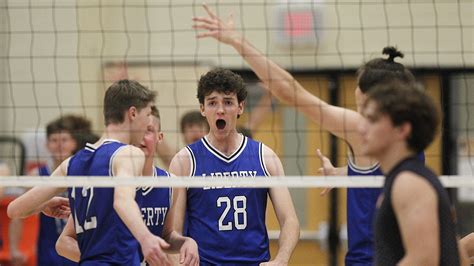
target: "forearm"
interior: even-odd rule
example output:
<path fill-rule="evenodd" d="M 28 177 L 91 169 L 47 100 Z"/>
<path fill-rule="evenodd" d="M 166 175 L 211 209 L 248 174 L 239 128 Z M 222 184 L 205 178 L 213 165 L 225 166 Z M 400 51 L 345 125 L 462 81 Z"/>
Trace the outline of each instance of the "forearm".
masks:
<path fill-rule="evenodd" d="M 9 227 L 9 232 L 8 230 L 9 239 L 10 252 L 15 252 L 19 251 L 19 246 L 21 239 L 23 228 L 23 219 L 17 218 L 10 220 Z"/>
<path fill-rule="evenodd" d="M 70 236 L 62 235 L 58 238 L 58 239 L 56 243 L 56 250 L 59 255 L 68 259 L 75 262 L 79 262 L 80 258 L 80 250 L 76 239 Z"/>
<path fill-rule="evenodd" d="M 141 215 L 139 208 L 136 202 L 133 200 L 115 197 L 114 202 L 114 208 L 116 212 L 135 238 L 140 242 L 148 235 L 151 234 L 146 226 L 143 221 Z"/>
<path fill-rule="evenodd" d="M 281 226 L 281 230 L 278 242 L 279 246 L 278 252 L 275 259 L 283 262 L 288 263 L 288 262 L 299 239 L 300 231 L 299 222 L 295 219 L 289 217 Z"/>
<path fill-rule="evenodd" d="M 51 188 L 35 187 L 33 188 L 17 198 L 8 205 L 7 210 L 7 215 L 11 218 L 24 218 L 42 211 L 48 201 L 58 194 L 64 191 L 66 188 Z"/>

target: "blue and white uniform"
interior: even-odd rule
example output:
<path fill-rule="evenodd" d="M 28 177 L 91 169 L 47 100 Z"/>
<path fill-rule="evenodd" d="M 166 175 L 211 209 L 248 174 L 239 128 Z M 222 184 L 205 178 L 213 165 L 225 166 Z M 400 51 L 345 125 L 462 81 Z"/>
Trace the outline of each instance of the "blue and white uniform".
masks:
<path fill-rule="evenodd" d="M 352 266 L 373 265 L 374 255 L 373 240 L 374 242 L 373 225 L 376 209 L 376 203 L 383 188 L 347 188 L 347 219 L 348 241 L 348 251 L 345 258 L 345 265 Z M 357 167 L 350 156 L 348 160 L 348 176 L 368 176 L 383 175 L 379 164 L 377 163 L 370 167 Z M 418 159 L 424 162 L 424 154 L 420 152 Z"/>
<path fill-rule="evenodd" d="M 39 231 L 37 243 L 37 262 L 38 266 L 70 266 L 78 264 L 61 256 L 56 252 L 55 246 L 58 239 L 67 221 L 63 219 L 49 217 L 40 212 L 39 219 Z M 38 170 L 39 176 L 50 176 L 50 169 L 46 166 L 41 166 Z"/>
<path fill-rule="evenodd" d="M 80 265 L 140 265 L 138 249 L 138 243 L 116 212 L 113 207 L 114 195 L 114 188 L 74 187 L 69 189 L 69 197 L 71 210 L 73 217 L 79 248 L 81 252 Z M 114 140 L 105 140 L 99 147 L 95 147 L 89 144 L 70 159 L 68 169 L 68 176 L 114 176 L 112 165 L 113 159 L 117 152 L 127 145 Z"/>
<path fill-rule="evenodd" d="M 155 235 L 161 237 L 164 224 L 167 213 L 171 206 L 172 196 L 172 189 L 170 188 L 146 187 L 137 189 L 136 201 L 140 203 L 140 208 L 143 220 L 146 225 L 151 232 Z M 167 178 L 170 176 L 168 172 L 155 166 L 154 173 L 155 177 L 163 178 Z"/>
<path fill-rule="evenodd" d="M 172 188 L 145 187 L 143 188 L 138 188 L 136 194 L 136 201 L 139 202 L 141 212 L 145 225 L 149 228 L 150 232 L 157 236 L 162 237 L 163 226 L 164 226 L 166 216 L 171 206 L 172 198 Z M 154 176 L 160 178 L 167 178 L 171 175 L 166 171 L 155 166 L 154 172 Z M 143 256 L 140 248 L 140 259 L 143 260 Z"/>
<path fill-rule="evenodd" d="M 198 245 L 201 265 L 257 265 L 270 259 L 269 242 L 265 223 L 268 189 L 255 189 L 231 187 L 206 187 L 202 188 L 188 188 L 187 193 L 188 236 L 194 239 Z M 255 178 L 269 175 L 266 169 L 263 157 L 263 144 L 242 136 L 242 141 L 238 149 L 229 156 L 224 155 L 215 148 L 204 138 L 186 147 L 191 159 L 191 171 L 189 175 L 210 178 L 233 177 L 240 177 Z"/>

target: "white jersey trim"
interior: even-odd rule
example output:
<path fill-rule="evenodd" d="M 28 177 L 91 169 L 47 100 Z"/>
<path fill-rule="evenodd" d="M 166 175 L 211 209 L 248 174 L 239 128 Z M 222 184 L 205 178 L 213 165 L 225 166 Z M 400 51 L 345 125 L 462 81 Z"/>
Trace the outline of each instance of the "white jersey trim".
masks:
<path fill-rule="evenodd" d="M 381 165 L 377 162 L 372 165 L 367 167 L 357 166 L 353 160 L 351 156 L 348 156 L 348 167 L 353 171 L 357 173 L 364 174 L 369 174 L 373 172 L 379 168 L 380 166 Z"/>
<path fill-rule="evenodd" d="M 264 154 L 264 145 L 263 143 L 259 143 L 259 156 L 260 164 L 262 168 L 265 175 L 265 176 L 269 177 L 271 176 L 268 171 L 265 163 Z"/>
<path fill-rule="evenodd" d="M 189 146 L 186 146 L 186 148 L 190 156 L 189 155 L 191 169 L 190 170 L 189 176 L 191 177 L 195 175 L 196 169 L 196 159 L 192 150 Z"/>
<path fill-rule="evenodd" d="M 211 143 L 207 141 L 207 136 L 201 139 L 202 143 L 203 143 L 205 148 L 211 153 L 221 160 L 227 163 L 230 163 L 237 159 L 243 151 L 244 151 L 247 144 L 247 137 L 244 136 L 240 134 L 242 136 L 242 140 L 241 143 L 237 149 L 229 156 L 227 156 L 222 153 L 217 149 L 213 147 Z"/>

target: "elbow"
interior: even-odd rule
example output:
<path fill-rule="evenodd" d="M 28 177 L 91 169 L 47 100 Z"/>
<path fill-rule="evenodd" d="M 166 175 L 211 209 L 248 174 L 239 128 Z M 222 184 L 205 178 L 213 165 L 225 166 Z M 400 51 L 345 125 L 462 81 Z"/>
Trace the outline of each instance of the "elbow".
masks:
<path fill-rule="evenodd" d="M 14 205 L 16 205 L 14 201 L 10 203 L 7 208 L 7 216 L 11 219 L 23 218 L 21 213 L 17 206 Z"/>
<path fill-rule="evenodd" d="M 57 240 L 55 245 L 55 249 L 58 254 L 59 255 L 63 257 L 65 257 L 65 256 L 64 252 L 62 248 L 65 244 L 63 243 L 64 241 L 64 237 L 62 233 Z"/>

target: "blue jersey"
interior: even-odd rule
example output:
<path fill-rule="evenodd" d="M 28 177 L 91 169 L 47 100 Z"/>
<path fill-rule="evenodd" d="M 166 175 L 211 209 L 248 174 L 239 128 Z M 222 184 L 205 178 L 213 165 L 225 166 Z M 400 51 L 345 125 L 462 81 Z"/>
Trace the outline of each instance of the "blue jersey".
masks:
<path fill-rule="evenodd" d="M 113 207 L 114 193 L 114 188 L 74 187 L 69 189 L 69 196 L 71 211 L 73 215 L 74 222 L 79 248 L 81 252 L 80 265 L 139 265 L 138 243 L 116 212 Z M 122 143 L 112 140 L 107 140 L 96 148 L 89 144 L 70 159 L 68 169 L 68 176 L 113 176 L 112 169 L 112 161 L 116 153 L 126 145 Z"/>
<path fill-rule="evenodd" d="M 65 225 L 66 220 L 53 218 L 40 213 L 39 222 L 39 231 L 37 243 L 37 265 L 41 266 L 44 265 L 60 266 L 64 265 L 67 266 L 74 265 L 78 264 L 61 256 L 57 253 L 55 248 L 56 242 L 60 235 Z M 47 166 L 43 166 L 37 169 L 40 176 L 50 176 L 50 171 Z"/>
<path fill-rule="evenodd" d="M 373 245 L 373 221 L 375 216 L 377 200 L 382 191 L 382 188 L 347 188 L 347 219 L 348 241 L 348 251 L 345 258 L 345 265 L 368 265 L 373 265 L 374 252 Z M 378 163 L 366 168 L 357 167 L 349 157 L 348 164 L 348 176 L 366 176 L 383 175 Z M 424 161 L 424 153 L 418 155 L 419 160 Z"/>
<path fill-rule="evenodd" d="M 257 265 L 270 259 L 269 242 L 265 222 L 268 189 L 259 189 L 228 187 L 205 187 L 203 188 L 188 188 L 187 193 L 187 203 L 188 235 L 196 241 L 198 245 L 201 265 L 243 264 L 252 265 Z M 191 176 L 200 176 L 209 178 L 232 177 L 245 177 L 252 178 L 264 176 L 269 176 L 263 160 L 263 145 L 244 136 L 240 146 L 231 156 L 226 156 L 210 145 L 208 141 L 204 138 L 186 147 L 191 157 Z"/>
<path fill-rule="evenodd" d="M 161 237 L 164 224 L 166 216 L 171 205 L 172 195 L 172 188 L 158 188 L 148 187 L 146 188 L 138 188 L 136 198 L 138 203 L 140 201 L 140 208 L 142 216 L 144 222 L 148 228 L 153 234 Z M 161 177 L 169 177 L 169 173 L 166 171 L 156 167 L 154 172 L 154 176 Z"/>
<path fill-rule="evenodd" d="M 146 187 L 137 189 L 136 200 L 140 204 L 140 208 L 143 220 L 150 232 L 157 236 L 162 237 L 162 232 L 166 216 L 171 206 L 172 196 L 172 188 L 160 188 Z M 170 176 L 168 172 L 157 167 L 155 167 L 154 172 L 154 177 L 161 177 L 161 178 Z M 141 260 L 143 260 L 142 254 L 140 253 Z"/>

